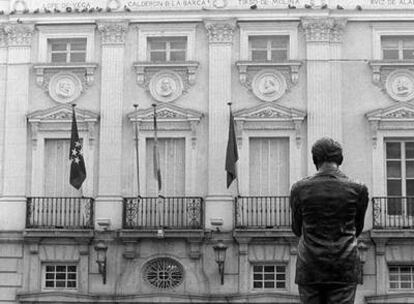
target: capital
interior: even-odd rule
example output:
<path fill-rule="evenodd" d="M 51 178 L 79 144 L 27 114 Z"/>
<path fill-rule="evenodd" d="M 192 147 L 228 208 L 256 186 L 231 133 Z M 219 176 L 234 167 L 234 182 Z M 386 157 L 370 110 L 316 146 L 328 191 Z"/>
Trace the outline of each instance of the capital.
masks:
<path fill-rule="evenodd" d="M 9 46 L 30 46 L 31 44 L 32 38 L 34 31 L 34 24 L 8 24 L 4 26 L 4 31 L 7 36 L 7 42 Z"/>
<path fill-rule="evenodd" d="M 345 28 L 346 22 L 346 18 L 324 18 L 306 17 L 301 19 L 301 26 L 304 31 L 307 42 L 333 42 L 338 43 L 342 42 L 343 33 Z"/>
<path fill-rule="evenodd" d="M 101 33 L 102 37 L 102 44 L 123 44 L 125 41 L 125 37 L 128 30 L 128 22 L 105 22 L 103 23 L 98 23 L 97 30 Z"/>
<path fill-rule="evenodd" d="M 229 19 L 227 20 L 205 20 L 204 23 L 207 33 L 209 39 L 209 43 L 224 44 L 232 44 L 233 40 L 234 33 L 236 26 L 236 19 Z"/>

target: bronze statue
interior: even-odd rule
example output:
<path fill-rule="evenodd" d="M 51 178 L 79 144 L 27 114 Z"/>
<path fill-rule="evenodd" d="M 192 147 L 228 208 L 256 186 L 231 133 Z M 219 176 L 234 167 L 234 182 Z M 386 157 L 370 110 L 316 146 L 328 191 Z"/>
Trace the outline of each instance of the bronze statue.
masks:
<path fill-rule="evenodd" d="M 368 191 L 366 186 L 351 180 L 338 169 L 343 160 L 342 148 L 339 143 L 330 138 L 322 138 L 315 142 L 312 148 L 312 157 L 317 170 L 315 175 L 303 179 L 294 184 L 291 190 L 290 201 L 292 212 L 292 230 L 299 239 L 295 281 L 298 285 L 301 301 L 305 304 L 350 304 L 354 303 L 356 287 L 361 277 L 360 261 L 357 246 L 357 238 L 363 230 L 364 220 L 368 202 Z"/>

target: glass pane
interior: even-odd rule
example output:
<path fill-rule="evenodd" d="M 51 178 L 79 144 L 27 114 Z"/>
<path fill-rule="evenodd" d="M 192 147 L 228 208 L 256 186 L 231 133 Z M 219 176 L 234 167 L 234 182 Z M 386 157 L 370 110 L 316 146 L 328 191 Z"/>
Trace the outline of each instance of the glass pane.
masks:
<path fill-rule="evenodd" d="M 276 279 L 279 280 L 285 280 L 285 274 L 277 274 Z"/>
<path fill-rule="evenodd" d="M 400 198 L 388 198 L 387 201 L 387 214 L 390 215 L 401 215 L 402 213 L 402 202 Z"/>
<path fill-rule="evenodd" d="M 262 282 L 254 282 L 253 285 L 254 288 L 262 288 L 263 287 Z"/>
<path fill-rule="evenodd" d="M 71 53 L 70 60 L 70 62 L 85 62 L 86 60 L 86 54 L 84 53 Z"/>
<path fill-rule="evenodd" d="M 56 279 L 59 280 L 65 280 L 66 278 L 66 274 L 64 273 L 57 273 L 56 275 Z"/>
<path fill-rule="evenodd" d="M 407 36 L 409 37 L 405 37 L 402 39 L 403 43 L 403 47 L 404 49 L 407 48 L 412 48 L 410 49 L 414 48 L 414 36 Z"/>
<path fill-rule="evenodd" d="M 186 39 L 176 39 L 178 40 L 171 41 L 170 44 L 170 49 L 181 50 L 185 50 L 186 48 Z"/>
<path fill-rule="evenodd" d="M 383 59 L 387 60 L 398 59 L 399 59 L 398 54 L 398 50 L 383 50 Z"/>
<path fill-rule="evenodd" d="M 66 62 L 66 60 L 67 54 L 65 53 L 52 53 L 51 58 L 51 62 Z"/>
<path fill-rule="evenodd" d="M 262 274 L 254 274 L 254 275 L 253 279 L 256 280 L 262 280 L 263 277 Z"/>
<path fill-rule="evenodd" d="M 173 61 L 184 61 L 186 59 L 185 56 L 185 51 L 171 51 L 170 54 L 170 60 Z"/>
<path fill-rule="evenodd" d="M 391 274 L 389 276 L 389 280 L 392 281 L 397 281 L 398 279 L 398 275 L 394 274 L 395 275 Z"/>
<path fill-rule="evenodd" d="M 49 272 L 53 272 L 55 270 L 55 266 L 53 265 L 50 265 L 46 266 L 46 271 Z"/>
<path fill-rule="evenodd" d="M 405 143 L 406 157 L 408 159 L 414 159 L 414 142 L 407 142 Z"/>
<path fill-rule="evenodd" d="M 56 287 L 65 287 L 65 281 L 56 281 Z"/>
<path fill-rule="evenodd" d="M 398 48 L 398 44 L 400 39 L 401 38 L 393 36 L 389 36 L 387 37 L 381 37 L 381 44 L 383 48 Z"/>
<path fill-rule="evenodd" d="M 76 266 L 68 266 L 68 271 L 71 272 L 76 272 Z"/>
<path fill-rule="evenodd" d="M 276 288 L 286 288 L 285 283 L 286 282 L 277 282 L 276 284 Z"/>
<path fill-rule="evenodd" d="M 152 51 L 150 55 L 150 60 L 153 61 L 166 61 L 166 53 L 164 52 L 156 52 Z"/>
<path fill-rule="evenodd" d="M 66 266 L 56 266 L 56 271 L 59 272 L 66 272 Z"/>
<path fill-rule="evenodd" d="M 45 284 L 46 287 L 54 287 L 54 281 L 46 281 Z"/>
<path fill-rule="evenodd" d="M 166 48 L 166 41 L 162 41 L 152 40 L 152 38 L 149 42 L 150 48 L 152 50 L 165 50 Z"/>
<path fill-rule="evenodd" d="M 269 38 L 270 42 L 271 40 L 271 47 L 274 48 L 283 48 L 287 49 L 288 45 L 289 37 L 287 36 L 274 36 Z"/>
<path fill-rule="evenodd" d="M 82 41 L 78 41 L 74 42 L 71 43 L 71 50 L 78 50 L 82 51 L 86 50 L 86 40 Z"/>
<path fill-rule="evenodd" d="M 249 38 L 251 47 L 253 49 L 259 48 L 266 49 L 267 47 L 267 41 L 268 41 L 267 37 L 259 36 L 254 36 L 256 37 L 251 37 Z"/>
<path fill-rule="evenodd" d="M 68 279 L 71 280 L 76 280 L 76 273 L 69 273 L 68 275 Z"/>
<path fill-rule="evenodd" d="M 252 60 L 255 61 L 266 61 L 267 59 L 267 51 L 252 51 Z"/>
<path fill-rule="evenodd" d="M 387 180 L 387 195 L 390 196 L 400 196 L 402 195 L 401 190 L 401 180 Z"/>
<path fill-rule="evenodd" d="M 76 288 L 76 281 L 68 281 L 67 283 L 67 287 L 70 288 Z"/>
<path fill-rule="evenodd" d="M 265 288 L 274 288 L 274 282 L 265 282 L 264 285 Z"/>
<path fill-rule="evenodd" d="M 51 45 L 51 49 L 52 53 L 54 51 L 66 51 L 67 47 L 67 43 L 65 42 L 52 42 Z"/>
<path fill-rule="evenodd" d="M 387 161 L 387 177 L 390 178 L 401 178 L 401 162 L 399 161 Z"/>
<path fill-rule="evenodd" d="M 390 288 L 396 289 L 399 288 L 398 283 L 396 282 L 390 282 Z"/>
<path fill-rule="evenodd" d="M 403 50 L 403 59 L 414 59 L 414 50 L 412 49 L 405 49 L 407 50 Z"/>
<path fill-rule="evenodd" d="M 400 159 L 401 157 L 401 144 L 398 142 L 390 142 L 386 143 L 386 155 L 387 159 Z"/>
<path fill-rule="evenodd" d="M 274 274 L 272 273 L 266 273 L 264 277 L 265 280 L 274 280 Z"/>
<path fill-rule="evenodd" d="M 253 266 L 253 271 L 256 272 L 261 272 L 263 268 L 264 267 L 260 266 L 256 265 L 257 266 Z"/>
<path fill-rule="evenodd" d="M 398 267 L 389 267 L 389 272 L 392 273 L 390 272 L 394 272 L 398 273 Z"/>
<path fill-rule="evenodd" d="M 54 273 L 46 273 L 46 279 L 54 279 Z"/>
<path fill-rule="evenodd" d="M 406 193 L 407 191 L 406 195 L 409 196 L 414 196 L 414 179 L 407 179 L 406 182 Z"/>
<path fill-rule="evenodd" d="M 273 61 L 277 61 L 286 60 L 287 58 L 287 50 L 273 50 L 271 53 L 271 60 Z"/>
<path fill-rule="evenodd" d="M 285 272 L 285 266 L 276 266 L 276 271 L 279 272 Z"/>
<path fill-rule="evenodd" d="M 414 161 L 406 161 L 406 178 L 414 178 Z"/>
<path fill-rule="evenodd" d="M 264 269 L 265 272 L 274 272 L 274 266 L 265 266 Z"/>
<path fill-rule="evenodd" d="M 407 282 L 401 282 L 401 288 L 408 288 L 406 289 L 411 288 L 411 283 Z"/>
<path fill-rule="evenodd" d="M 407 198 L 407 214 L 411 216 L 414 216 L 414 198 Z M 411 191 L 413 191 L 412 189 Z"/>

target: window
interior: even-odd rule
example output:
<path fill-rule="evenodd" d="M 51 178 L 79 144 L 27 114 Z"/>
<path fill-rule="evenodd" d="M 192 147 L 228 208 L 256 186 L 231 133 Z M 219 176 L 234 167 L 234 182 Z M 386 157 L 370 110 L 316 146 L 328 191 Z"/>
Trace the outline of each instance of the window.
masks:
<path fill-rule="evenodd" d="M 45 142 L 44 181 L 44 195 L 49 196 L 56 197 L 69 196 L 73 197 L 80 196 L 80 191 L 77 190 L 69 184 L 70 168 L 69 154 L 70 146 L 70 139 L 50 139 L 46 138 Z"/>
<path fill-rule="evenodd" d="M 173 259 L 169 258 L 157 258 L 150 261 L 144 266 L 143 273 L 144 280 L 148 283 L 157 288 L 161 289 L 165 289 L 174 288 L 178 286 L 183 282 L 184 278 L 184 271 L 183 267 L 180 263 Z"/>
<path fill-rule="evenodd" d="M 158 62 L 175 61 L 185 61 L 186 59 L 187 41 L 187 37 L 148 37 L 148 47 L 149 57 L 150 61 Z"/>
<path fill-rule="evenodd" d="M 387 205 L 388 215 L 407 215 L 414 216 L 414 140 L 408 140 L 406 141 L 387 141 L 385 146 L 386 148 L 386 168 L 387 190 L 387 197 L 388 195 Z"/>
<path fill-rule="evenodd" d="M 390 289 L 413 289 L 414 287 L 414 266 L 404 265 L 390 265 L 389 268 L 389 285 Z"/>
<path fill-rule="evenodd" d="M 250 182 L 249 191 L 250 195 L 255 196 L 277 196 L 288 195 L 289 191 L 289 138 L 258 137 L 250 138 L 249 151 L 250 158 L 249 167 L 249 178 Z"/>
<path fill-rule="evenodd" d="M 49 264 L 45 266 L 45 288 L 61 289 L 77 289 L 77 265 L 53 265 Z"/>
<path fill-rule="evenodd" d="M 401 60 L 414 59 L 414 36 L 381 36 L 381 44 L 383 59 L 386 60 Z"/>
<path fill-rule="evenodd" d="M 86 38 L 77 38 L 75 39 L 49 39 L 48 41 L 50 60 L 53 63 L 65 63 L 86 62 L 86 42 L 87 42 Z"/>
<path fill-rule="evenodd" d="M 169 196 L 185 196 L 185 138 L 158 138 L 158 147 L 160 158 L 160 163 L 162 186 L 162 194 Z M 153 152 L 154 140 L 148 137 L 146 147 L 146 153 L 147 159 L 146 163 L 147 185 L 147 195 L 152 196 L 157 195 L 157 184 L 154 175 Z"/>
<path fill-rule="evenodd" d="M 288 59 L 288 54 L 289 36 L 249 36 L 249 44 L 250 56 L 252 61 L 282 61 Z"/>
<path fill-rule="evenodd" d="M 253 265 L 253 289 L 286 289 L 286 265 L 268 264 L 264 264 L 262 265 Z"/>

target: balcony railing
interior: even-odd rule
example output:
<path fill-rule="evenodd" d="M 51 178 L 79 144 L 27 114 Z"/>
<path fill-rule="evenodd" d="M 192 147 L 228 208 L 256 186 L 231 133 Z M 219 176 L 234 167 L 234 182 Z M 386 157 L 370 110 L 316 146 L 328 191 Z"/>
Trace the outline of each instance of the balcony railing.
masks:
<path fill-rule="evenodd" d="M 271 228 L 282 229 L 290 229 L 291 221 L 291 213 L 288 196 L 246 196 L 236 198 L 235 203 L 236 228 L 252 228 L 267 229 Z"/>
<path fill-rule="evenodd" d="M 414 229 L 414 197 L 400 196 L 401 197 L 392 196 L 394 197 L 389 196 L 387 197 L 372 197 L 373 213 L 373 229 Z"/>
<path fill-rule="evenodd" d="M 160 227 L 170 229 L 203 229 L 203 199 L 200 197 L 142 197 L 138 198 L 124 198 L 123 229 L 156 229 Z"/>
<path fill-rule="evenodd" d="M 93 198 L 62 197 L 27 197 L 26 228 L 57 229 L 92 229 L 94 223 L 93 218 L 93 206 L 94 202 Z"/>

